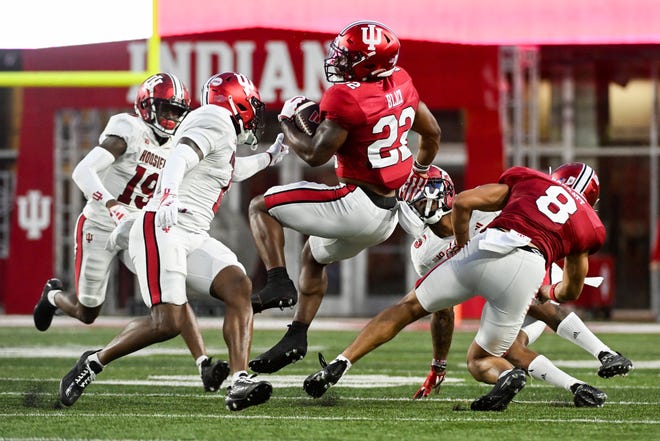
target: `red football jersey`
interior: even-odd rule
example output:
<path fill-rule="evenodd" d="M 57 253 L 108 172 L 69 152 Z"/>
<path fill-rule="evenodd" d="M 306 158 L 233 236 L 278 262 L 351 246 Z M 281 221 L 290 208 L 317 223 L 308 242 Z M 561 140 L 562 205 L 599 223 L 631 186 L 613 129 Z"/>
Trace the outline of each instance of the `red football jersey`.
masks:
<path fill-rule="evenodd" d="M 385 186 L 390 189 L 397 189 L 405 182 L 411 170 L 413 158 L 407 144 L 407 135 L 412 126 L 419 101 L 418 93 L 408 73 L 401 68 L 397 68 L 392 75 L 377 82 L 352 82 L 335 84 L 324 93 L 320 105 L 322 117 L 336 122 L 349 132 L 345 144 L 336 152 L 336 175 Z"/>
<path fill-rule="evenodd" d="M 571 188 L 552 180 L 550 176 L 544 173 L 524 167 L 514 167 L 507 170 L 501 175 L 499 182 L 510 186 L 510 193 L 507 203 L 501 213 L 488 226 L 512 229 L 531 238 L 532 243 L 546 255 L 548 265 L 566 256 L 586 251 L 594 254 L 605 242 L 605 228 L 597 214 L 581 195 Z"/>

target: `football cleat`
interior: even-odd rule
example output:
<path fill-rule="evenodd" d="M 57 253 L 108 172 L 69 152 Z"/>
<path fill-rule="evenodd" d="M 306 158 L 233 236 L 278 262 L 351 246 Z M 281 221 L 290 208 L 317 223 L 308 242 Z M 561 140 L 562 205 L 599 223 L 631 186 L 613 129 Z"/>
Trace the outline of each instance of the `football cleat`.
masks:
<path fill-rule="evenodd" d="M 598 357 L 601 363 L 601 366 L 598 371 L 598 375 L 603 378 L 610 378 L 614 376 L 621 375 L 625 376 L 634 367 L 631 361 L 617 352 L 615 354 L 602 351 Z"/>
<path fill-rule="evenodd" d="M 576 407 L 602 407 L 608 396 L 603 392 L 585 383 L 576 383 L 570 388 L 574 395 L 574 403 Z"/>
<path fill-rule="evenodd" d="M 267 401 L 270 397 L 272 393 L 272 385 L 266 381 L 256 381 L 252 379 L 257 375 L 249 376 L 246 373 L 235 380 L 233 384 L 228 387 L 225 402 L 226 408 L 231 411 L 239 411 L 251 406 L 259 405 Z"/>
<path fill-rule="evenodd" d="M 278 307 L 282 310 L 286 307 L 293 307 L 297 302 L 297 291 L 292 281 L 287 277 L 283 277 L 272 280 L 269 280 L 261 291 L 252 295 L 251 300 L 254 314 L 265 310 Z"/>
<path fill-rule="evenodd" d="M 230 370 L 228 363 L 224 361 L 219 360 L 214 363 L 212 362 L 212 358 L 208 358 L 201 363 L 201 377 L 205 391 L 210 392 L 216 392 L 229 374 Z"/>
<path fill-rule="evenodd" d="M 259 373 L 273 373 L 278 371 L 288 365 L 296 362 L 302 359 L 306 355 L 307 349 L 307 336 L 306 331 L 301 331 L 294 333 L 291 330 L 291 325 L 289 325 L 289 329 L 279 342 L 269 350 L 253 359 L 249 361 L 249 366 L 252 371 Z"/>
<path fill-rule="evenodd" d="M 321 353 L 319 353 L 319 361 L 322 367 L 321 370 L 309 376 L 304 380 L 303 387 L 306 393 L 314 398 L 320 398 L 329 388 L 340 380 L 347 368 L 347 362 L 344 360 L 335 360 L 328 364 Z"/>
<path fill-rule="evenodd" d="M 33 317 L 36 328 L 40 331 L 46 331 L 50 326 L 57 307 L 52 305 L 47 298 L 48 294 L 51 290 L 63 290 L 63 284 L 58 278 L 52 278 L 47 281 L 44 287 L 40 298 L 33 311 Z"/>
<path fill-rule="evenodd" d="M 98 364 L 94 362 L 91 363 L 86 360 L 90 356 L 100 350 L 93 350 L 83 353 L 82 355 L 74 366 L 62 379 L 59 386 L 59 400 L 61 404 L 68 407 L 74 404 L 82 394 L 87 386 L 96 379 L 96 374 L 100 373 L 103 368 Z"/>
<path fill-rule="evenodd" d="M 519 368 L 514 368 L 505 375 L 499 378 L 491 391 L 487 394 L 477 399 L 471 403 L 471 409 L 475 411 L 502 411 L 506 409 L 508 405 L 519 391 L 526 385 L 526 376 L 525 371 Z"/>

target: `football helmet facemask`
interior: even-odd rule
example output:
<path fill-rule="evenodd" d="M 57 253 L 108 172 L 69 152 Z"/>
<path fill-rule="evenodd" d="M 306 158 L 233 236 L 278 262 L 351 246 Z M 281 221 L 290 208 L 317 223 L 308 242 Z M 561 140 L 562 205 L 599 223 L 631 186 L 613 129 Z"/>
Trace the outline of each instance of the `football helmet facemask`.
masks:
<path fill-rule="evenodd" d="M 583 195 L 585 199 L 592 207 L 595 206 L 599 199 L 600 186 L 598 177 L 594 170 L 589 166 L 579 161 L 574 163 L 567 163 L 560 166 L 551 173 L 551 178 L 556 181 L 564 184 L 574 189 L 578 192 Z"/>
<path fill-rule="evenodd" d="M 332 83 L 338 83 L 352 81 L 376 81 L 392 74 L 396 66 L 400 47 L 400 43 L 395 33 L 382 24 L 374 21 L 359 21 L 350 24 L 342 30 L 330 45 L 328 56 L 324 61 L 326 79 Z"/>
<path fill-rule="evenodd" d="M 442 217 L 451 212 L 455 191 L 453 181 L 447 172 L 437 166 L 431 165 L 428 172 L 428 180 L 422 192 L 414 199 L 409 204 L 415 213 L 423 220 L 425 224 L 436 224 Z"/>
<path fill-rule="evenodd" d="M 256 146 L 264 131 L 265 125 L 264 118 L 265 104 L 261 101 L 259 92 L 254 83 L 242 74 L 231 72 L 226 72 L 210 77 L 203 87 L 201 101 L 202 105 L 213 104 L 225 108 L 231 112 L 238 137 L 238 143 Z"/>
<path fill-rule="evenodd" d="M 191 100 L 189 92 L 185 85 L 175 75 L 168 73 L 158 73 L 149 77 L 139 86 L 134 105 L 135 111 L 154 131 L 159 137 L 168 138 L 174 135 L 182 120 L 190 110 Z"/>

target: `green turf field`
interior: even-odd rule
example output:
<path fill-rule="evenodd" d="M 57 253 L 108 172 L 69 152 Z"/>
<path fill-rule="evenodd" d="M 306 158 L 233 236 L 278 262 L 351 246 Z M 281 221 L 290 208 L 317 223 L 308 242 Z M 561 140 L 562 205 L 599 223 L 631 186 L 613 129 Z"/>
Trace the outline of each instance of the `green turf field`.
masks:
<path fill-rule="evenodd" d="M 266 404 L 235 413 L 224 409 L 224 388 L 218 393 L 204 393 L 193 362 L 180 337 L 110 364 L 72 408 L 55 409 L 58 382 L 84 350 L 103 347 L 119 330 L 95 326 L 54 327 L 42 334 L 29 326 L 5 326 L 0 323 L 0 440 L 118 439 L 123 440 L 361 440 L 500 440 L 660 440 L 660 333 L 598 333 L 605 342 L 632 359 L 636 367 L 629 376 L 605 380 L 596 375 L 598 363 L 588 353 L 548 332 L 533 346 L 569 373 L 605 391 L 610 398 L 604 407 L 596 409 L 574 408 L 570 393 L 531 379 L 505 412 L 476 413 L 469 410 L 469 402 L 489 389 L 471 379 L 465 368 L 465 351 L 475 331 L 457 331 L 450 356 L 448 378 L 439 394 L 418 402 L 410 399 L 426 375 L 430 356 L 430 337 L 427 331 L 406 331 L 356 364 L 342 381 L 317 400 L 308 397 L 302 389 L 303 378 L 318 369 L 317 352 L 322 351 L 329 361 L 355 336 L 356 331 L 310 331 L 310 351 L 304 360 L 268 377 L 274 385 L 273 397 Z M 218 327 L 203 329 L 210 355 L 227 358 Z M 284 331 L 256 330 L 252 355 L 267 349 Z"/>

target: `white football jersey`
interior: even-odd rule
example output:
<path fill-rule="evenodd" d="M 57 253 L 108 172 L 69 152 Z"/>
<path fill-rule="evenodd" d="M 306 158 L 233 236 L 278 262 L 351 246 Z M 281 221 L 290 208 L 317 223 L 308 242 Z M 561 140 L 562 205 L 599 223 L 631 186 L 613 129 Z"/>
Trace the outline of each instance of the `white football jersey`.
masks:
<path fill-rule="evenodd" d="M 423 276 L 432 268 L 445 258 L 447 250 L 454 245 L 454 236 L 450 236 L 445 238 L 440 238 L 426 226 L 421 236 L 416 239 L 411 246 L 411 258 L 414 267 L 419 276 Z M 473 211 L 470 221 L 470 237 L 472 237 L 492 221 L 500 212 L 491 212 Z"/>
<path fill-rule="evenodd" d="M 176 146 L 181 138 L 191 138 L 201 150 L 204 156 L 199 163 L 187 171 L 179 187 L 178 198 L 181 206 L 186 208 L 188 212 L 179 214 L 177 225 L 185 230 L 193 232 L 208 231 L 212 220 L 219 206 L 224 193 L 230 186 L 233 173 L 237 142 L 237 135 L 228 110 L 215 105 L 204 105 L 189 113 L 179 127 L 171 145 Z M 151 211 L 157 211 L 162 192 L 160 181 L 157 188 L 157 195 L 147 209 Z"/>
<path fill-rule="evenodd" d="M 103 185 L 116 199 L 120 203 L 126 206 L 131 216 L 136 216 L 142 208 L 146 206 L 155 189 L 160 172 L 164 166 L 170 151 L 170 141 L 160 146 L 150 127 L 140 118 L 132 114 L 122 113 L 111 117 L 99 138 L 100 144 L 109 136 L 116 136 L 124 139 L 127 145 L 126 151 L 120 156 L 107 168 L 98 174 Z M 114 229 L 115 225 L 106 206 L 90 198 L 83 210 L 85 217 L 94 223 L 109 230 Z"/>

